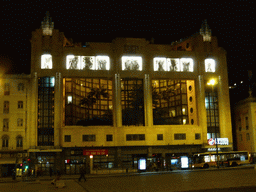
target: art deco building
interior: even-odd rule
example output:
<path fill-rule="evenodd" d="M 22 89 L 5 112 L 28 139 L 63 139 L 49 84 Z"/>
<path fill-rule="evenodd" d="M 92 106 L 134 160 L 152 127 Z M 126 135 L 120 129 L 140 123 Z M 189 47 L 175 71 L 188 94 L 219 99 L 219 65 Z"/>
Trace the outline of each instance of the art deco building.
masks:
<path fill-rule="evenodd" d="M 232 150 L 232 137 L 229 96 L 226 54 L 225 50 L 218 46 L 216 37 L 211 36 L 211 32 L 206 22 L 199 33 L 179 42 L 175 42 L 169 45 L 153 43 L 141 38 L 116 38 L 110 43 L 90 42 L 83 46 L 79 43 L 74 43 L 66 38 L 64 34 L 53 28 L 53 24 L 47 15 L 41 28 L 32 32 L 31 45 L 31 77 L 29 83 L 31 95 L 29 100 L 27 133 L 29 133 L 26 145 L 28 153 L 33 165 L 48 172 L 49 168 L 60 169 L 67 174 L 77 174 L 81 164 L 90 162 L 91 172 L 97 169 L 114 169 L 148 167 L 155 162 L 159 168 L 166 168 L 171 165 L 179 167 L 181 157 L 188 157 L 194 153 L 213 150 L 214 146 L 208 145 L 208 139 L 219 137 L 229 141 L 228 145 L 219 145 L 221 151 Z M 206 84 L 213 78 L 217 84 L 211 85 Z M 88 159 L 89 155 L 93 155 L 93 159 Z"/>

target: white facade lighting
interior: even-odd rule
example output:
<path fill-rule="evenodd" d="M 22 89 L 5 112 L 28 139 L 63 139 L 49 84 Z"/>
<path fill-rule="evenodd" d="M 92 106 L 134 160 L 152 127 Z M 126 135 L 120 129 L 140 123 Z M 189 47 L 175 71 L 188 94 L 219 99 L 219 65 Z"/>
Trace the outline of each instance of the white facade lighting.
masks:
<path fill-rule="evenodd" d="M 81 56 L 81 69 L 84 70 L 89 69 L 94 70 L 96 69 L 96 65 L 95 58 L 94 56 Z"/>
<path fill-rule="evenodd" d="M 216 63 L 214 59 L 205 59 L 205 72 L 215 72 L 216 68 Z"/>
<path fill-rule="evenodd" d="M 166 58 L 162 57 L 155 57 L 154 60 L 154 71 L 167 71 Z"/>
<path fill-rule="evenodd" d="M 68 55 L 66 58 L 66 69 L 80 69 L 81 67 L 80 60 L 80 56 Z"/>
<path fill-rule="evenodd" d="M 142 71 L 142 57 L 138 56 L 123 56 L 122 59 L 122 70 L 131 70 Z"/>
<path fill-rule="evenodd" d="M 181 71 L 186 72 L 193 72 L 193 59 L 189 58 L 182 58 L 181 60 L 180 58 L 180 63 Z"/>
<path fill-rule="evenodd" d="M 181 71 L 180 66 L 180 59 L 176 58 L 167 58 L 167 71 Z"/>
<path fill-rule="evenodd" d="M 109 70 L 110 68 L 110 60 L 108 56 L 96 56 L 96 70 Z"/>
<path fill-rule="evenodd" d="M 52 55 L 48 54 L 45 54 L 41 56 L 41 69 L 52 69 Z"/>

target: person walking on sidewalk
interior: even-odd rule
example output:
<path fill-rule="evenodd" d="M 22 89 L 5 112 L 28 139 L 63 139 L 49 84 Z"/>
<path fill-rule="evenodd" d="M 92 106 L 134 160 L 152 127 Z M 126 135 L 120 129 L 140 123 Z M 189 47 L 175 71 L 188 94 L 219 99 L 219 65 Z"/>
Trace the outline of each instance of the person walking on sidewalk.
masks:
<path fill-rule="evenodd" d="M 85 176 L 86 172 L 86 171 L 84 166 L 81 166 L 80 169 L 80 174 L 79 183 L 83 177 L 85 182 L 86 180 Z"/>

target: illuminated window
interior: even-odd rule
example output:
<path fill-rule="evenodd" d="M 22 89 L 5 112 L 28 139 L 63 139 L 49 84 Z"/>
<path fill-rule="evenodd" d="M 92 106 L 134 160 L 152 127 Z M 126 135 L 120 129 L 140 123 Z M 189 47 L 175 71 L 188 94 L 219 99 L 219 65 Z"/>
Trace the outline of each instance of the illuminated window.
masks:
<path fill-rule="evenodd" d="M 110 61 L 108 56 L 96 56 L 96 69 L 99 70 L 109 70 L 110 68 Z"/>
<path fill-rule="evenodd" d="M 166 64 L 166 58 L 156 57 L 154 59 L 154 71 L 166 71 L 167 70 L 166 67 L 167 67 Z"/>
<path fill-rule="evenodd" d="M 215 60 L 211 59 L 205 59 L 205 72 L 215 72 L 216 64 L 215 65 Z"/>
<path fill-rule="evenodd" d="M 123 56 L 122 59 L 122 70 L 133 70 L 142 71 L 142 57 L 136 56 Z"/>
<path fill-rule="evenodd" d="M 68 96 L 67 99 L 67 104 L 71 104 L 72 102 L 72 96 Z"/>
<path fill-rule="evenodd" d="M 179 59 L 171 58 L 167 58 L 167 71 L 171 71 L 175 72 L 176 71 L 180 71 L 180 60 Z"/>
<path fill-rule="evenodd" d="M 122 79 L 121 82 L 121 96 L 122 116 L 122 124 L 125 125 L 130 125 L 143 126 L 145 125 L 144 118 L 144 99 L 143 80 L 141 79 Z"/>
<path fill-rule="evenodd" d="M 180 59 L 180 61 L 181 71 L 186 72 L 193 72 L 193 60 L 189 58 L 184 58 Z"/>
<path fill-rule="evenodd" d="M 188 119 L 188 118 L 190 111 L 188 111 L 188 104 L 187 91 L 188 81 L 186 80 L 179 80 L 161 79 L 159 80 L 156 79 L 152 80 L 152 94 L 153 116 L 153 121 L 154 125 L 179 125 L 188 124 L 190 123 Z"/>
<path fill-rule="evenodd" d="M 69 55 L 66 57 L 66 69 L 80 69 L 80 58 L 79 56 Z"/>
<path fill-rule="evenodd" d="M 95 59 L 95 57 L 91 56 L 82 56 L 81 59 L 82 63 L 81 64 L 81 69 L 83 70 L 87 70 L 91 69 L 89 70 L 94 70 L 96 69 L 96 65 L 94 64 L 96 64 Z"/>
<path fill-rule="evenodd" d="M 41 69 L 52 69 L 52 56 L 49 54 L 45 54 L 41 56 Z"/>
<path fill-rule="evenodd" d="M 91 126 L 98 125 L 112 125 L 113 121 L 113 116 L 112 112 L 113 108 L 112 97 L 112 80 L 107 79 L 89 78 L 65 78 L 65 87 L 64 88 L 66 97 L 65 100 L 65 125 L 82 125 L 86 126 L 93 125 Z"/>

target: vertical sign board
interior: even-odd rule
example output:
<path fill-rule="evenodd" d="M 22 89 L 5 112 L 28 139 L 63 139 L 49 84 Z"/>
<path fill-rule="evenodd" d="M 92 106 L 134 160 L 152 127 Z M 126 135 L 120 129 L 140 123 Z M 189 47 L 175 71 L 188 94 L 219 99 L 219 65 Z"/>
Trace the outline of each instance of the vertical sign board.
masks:
<path fill-rule="evenodd" d="M 108 155 L 108 149 L 97 149 L 99 150 L 95 149 L 94 150 L 92 149 L 93 150 L 90 149 L 88 150 L 83 150 L 83 155 L 89 155 L 87 156 L 94 155 Z"/>

